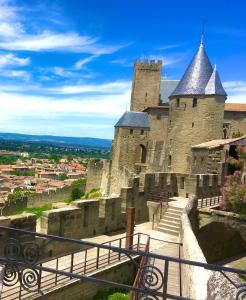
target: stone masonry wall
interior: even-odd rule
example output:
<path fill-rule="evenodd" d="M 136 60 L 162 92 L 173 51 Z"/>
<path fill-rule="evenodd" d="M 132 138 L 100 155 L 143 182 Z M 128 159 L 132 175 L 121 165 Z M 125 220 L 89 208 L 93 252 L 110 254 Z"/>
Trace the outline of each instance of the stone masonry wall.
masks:
<path fill-rule="evenodd" d="M 168 108 L 164 108 L 160 109 L 149 108 L 147 111 L 149 115 L 150 128 L 149 137 L 149 143 L 148 147 L 149 149 L 148 162 L 147 160 L 148 166 L 148 172 L 156 172 L 163 171 L 163 163 L 165 156 L 165 143 L 167 138 L 168 116 Z"/>
<path fill-rule="evenodd" d="M 192 299 L 207 300 L 207 283 L 211 274 L 210 272 L 202 268 L 192 266 L 188 265 L 182 265 L 182 288 L 184 296 Z M 206 263 L 206 260 L 202 251 L 193 232 L 190 221 L 188 216 L 192 209 L 195 204 L 196 199 L 192 196 L 191 196 L 185 213 L 182 214 L 181 221 L 181 233 L 183 245 L 183 257 L 184 259 L 196 261 Z"/>
<path fill-rule="evenodd" d="M 155 105 L 159 105 L 160 101 L 160 85 L 162 65 L 161 61 L 156 62 L 152 59 L 149 64 L 146 59 L 144 62 L 136 61 L 134 65 L 134 71 L 132 84 L 131 107 L 131 111 L 142 111 L 147 107 Z"/>
<path fill-rule="evenodd" d="M 224 120 L 226 123 L 230 123 L 231 127 L 229 133 L 229 137 L 233 137 L 232 136 L 233 133 L 237 133 L 238 131 L 245 135 L 246 133 L 246 112 L 241 112 L 225 111 L 224 114 Z"/>
<path fill-rule="evenodd" d="M 94 188 L 100 188 L 101 186 L 102 179 L 104 167 L 104 160 L 94 159 L 90 159 L 87 168 L 87 173 L 86 192 L 88 192 Z"/>
<path fill-rule="evenodd" d="M 222 138 L 224 105 L 224 97 L 218 97 L 214 98 L 210 97 L 211 98 L 201 98 L 197 99 L 197 105 L 193 107 L 193 98 L 179 98 L 179 106 L 176 98 L 170 100 L 168 132 L 168 138 L 166 150 L 165 167 L 165 171 L 184 173 L 189 173 L 191 166 L 191 146 L 215 139 L 219 139 Z"/>

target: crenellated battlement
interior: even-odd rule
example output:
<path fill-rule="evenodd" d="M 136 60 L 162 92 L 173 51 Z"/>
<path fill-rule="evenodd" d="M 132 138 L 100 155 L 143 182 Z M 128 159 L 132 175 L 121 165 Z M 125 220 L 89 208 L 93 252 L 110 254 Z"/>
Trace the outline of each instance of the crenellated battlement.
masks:
<path fill-rule="evenodd" d="M 149 61 L 146 59 L 145 59 L 142 61 L 139 59 L 135 61 L 134 67 L 139 70 L 153 70 L 160 71 L 162 67 L 162 60 L 156 60 L 152 59 Z"/>

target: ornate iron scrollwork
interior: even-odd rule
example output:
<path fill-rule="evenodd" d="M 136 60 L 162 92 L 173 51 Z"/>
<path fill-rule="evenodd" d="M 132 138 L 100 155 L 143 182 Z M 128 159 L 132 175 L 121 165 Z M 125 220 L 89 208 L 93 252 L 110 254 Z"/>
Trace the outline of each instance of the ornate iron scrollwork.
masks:
<path fill-rule="evenodd" d="M 42 293 L 39 289 L 41 279 L 39 272 L 35 269 L 35 265 L 38 261 L 40 256 L 40 252 L 38 244 L 32 242 L 30 243 L 25 243 L 23 246 L 18 240 L 11 238 L 5 240 L 4 254 L 8 261 L 8 262 L 4 267 L 4 276 L 3 281 L 4 285 L 10 287 L 15 285 L 19 282 L 21 288 L 30 292 L 35 292 Z M 20 262 L 30 265 L 30 267 L 21 267 L 16 265 Z"/>
<path fill-rule="evenodd" d="M 242 284 L 238 286 L 238 291 L 236 295 L 236 300 L 245 300 L 246 298 L 246 284 Z"/>
<path fill-rule="evenodd" d="M 161 289 L 163 286 L 163 275 L 161 271 L 156 267 L 152 265 L 144 265 L 142 268 L 141 286 L 144 288 L 148 288 L 148 289 L 157 291 Z"/>

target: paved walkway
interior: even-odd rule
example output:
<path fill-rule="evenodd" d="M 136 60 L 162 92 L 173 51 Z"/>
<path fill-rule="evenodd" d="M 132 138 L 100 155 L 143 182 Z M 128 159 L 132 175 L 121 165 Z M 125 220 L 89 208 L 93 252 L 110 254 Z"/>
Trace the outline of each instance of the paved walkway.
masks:
<path fill-rule="evenodd" d="M 143 233 L 151 236 L 150 251 L 163 255 L 178 257 L 179 255 L 179 245 L 171 242 L 178 242 L 178 238 L 174 236 L 154 230 L 152 230 L 152 223 L 146 222 L 135 226 L 135 230 L 134 233 Z M 76 253 L 73 258 L 73 272 L 80 274 L 89 274 L 97 269 L 96 263 L 96 258 L 98 254 L 96 248 L 91 248 L 87 252 L 83 251 Z M 122 246 L 124 249 L 125 243 L 125 232 L 120 232 L 107 235 L 102 235 L 85 239 L 84 240 L 102 244 L 114 240 L 116 241 L 109 243 L 113 246 L 119 247 L 119 239 L 122 239 Z M 71 281 L 70 278 L 63 276 L 58 276 L 46 272 L 42 272 L 42 276 L 41 289 L 47 290 L 54 287 L 69 281 Z M 168 288 L 168 292 L 179 296 L 179 267 L 170 264 Z M 7 300 L 22 299 L 30 299 L 31 294 L 23 290 L 20 297 L 19 291 L 20 293 L 19 283 L 16 286 L 9 288 L 4 287 L 2 298 Z M 53 259 L 43 264 L 43 266 L 61 270 L 71 271 L 71 254 L 59 258 L 59 263 L 57 266 L 57 260 Z M 111 264 L 114 264 L 119 261 L 119 254 L 117 253 L 109 252 L 108 250 L 100 249 L 100 259 L 98 268 L 101 269 Z M 164 273 L 164 269 L 163 261 L 154 261 L 155 265 Z M 142 245 L 146 244 L 147 236 L 141 234 L 140 242 Z M 134 236 L 134 243 L 137 243 L 138 236 Z M 87 262 L 85 267 L 85 261 Z"/>

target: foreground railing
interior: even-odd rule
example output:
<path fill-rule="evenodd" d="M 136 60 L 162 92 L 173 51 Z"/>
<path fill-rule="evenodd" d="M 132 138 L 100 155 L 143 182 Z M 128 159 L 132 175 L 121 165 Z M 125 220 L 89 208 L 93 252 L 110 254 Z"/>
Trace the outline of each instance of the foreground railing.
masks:
<path fill-rule="evenodd" d="M 135 279 L 133 286 L 133 287 L 140 288 L 142 287 L 143 282 L 144 278 L 143 278 L 146 274 L 144 271 L 149 262 L 149 258 L 145 256 L 143 256 L 140 261 L 139 267 Z M 136 300 L 139 298 L 140 300 L 140 297 L 142 296 L 135 292 L 132 292 L 130 296 L 130 300 Z M 144 253 L 149 253 L 150 241 L 150 239 L 149 236 L 144 250 L 146 252 Z"/>
<path fill-rule="evenodd" d="M 230 273 L 246 275 L 246 271 L 227 267 L 203 263 L 152 253 L 141 247 L 133 247 L 129 249 L 111 244 L 99 244 L 87 241 L 50 235 L 46 235 L 28 231 L 5 227 L 0 227 L 1 240 L 4 246 L 0 248 L 4 250 L 0 257 L 0 264 L 4 265 L 5 269 L 3 283 L 5 285 L 3 294 L 8 292 L 10 288 L 18 290 L 21 285 L 21 289 L 27 291 L 30 296 L 35 293 L 36 296 L 48 293 L 43 288 L 43 283 L 42 279 L 44 275 L 51 274 L 55 277 L 61 276 L 64 278 L 70 278 L 69 282 L 73 282 L 82 280 L 132 292 L 136 295 L 136 299 L 190 299 L 181 296 L 179 291 L 173 290 L 169 284 L 173 279 L 172 271 L 175 265 L 178 268 L 188 266 L 219 272 L 225 276 L 228 280 L 237 290 L 237 295 L 236 299 L 245 299 L 246 293 L 246 284 L 236 284 L 230 277 Z M 75 269 L 75 253 L 73 256 L 73 263 L 69 263 L 68 268 L 57 268 L 53 265 L 42 261 L 43 251 L 36 239 L 39 238 L 58 243 L 60 247 L 70 244 L 79 246 L 83 248 L 87 247 L 87 256 L 91 250 L 95 258 L 99 258 L 94 262 L 96 267 L 100 268 L 100 252 L 104 259 L 109 260 L 113 257 L 117 260 L 121 259 L 134 265 L 138 274 L 141 274 L 138 279 L 137 284 L 129 285 L 97 277 L 90 272 L 88 273 L 78 271 L 86 267 L 78 262 Z M 148 235 L 136 235 L 134 240 L 140 239 L 139 246 L 141 243 L 141 237 L 145 242 L 145 246 L 148 239 Z M 21 242 L 18 238 L 25 236 L 33 238 L 33 241 Z M 140 256 L 145 263 L 142 264 L 137 261 Z M 15 299 L 23 299 L 18 294 Z M 88 262 L 89 257 L 87 257 L 84 263 Z"/>

